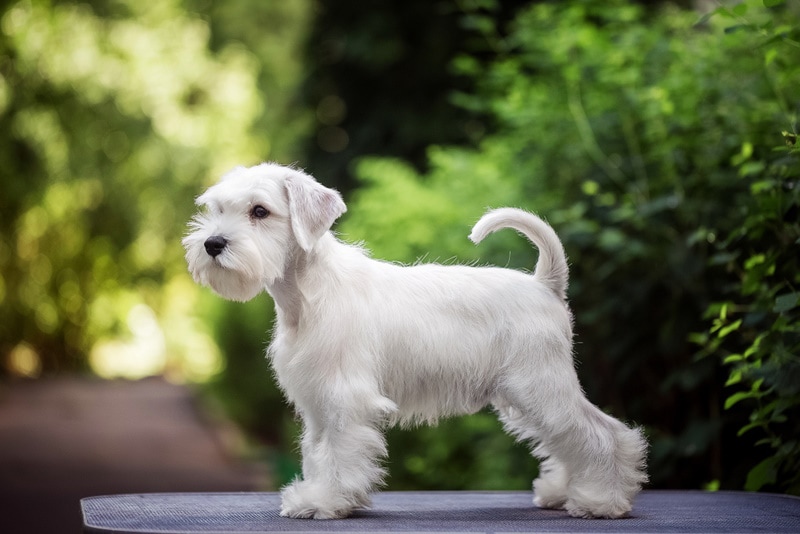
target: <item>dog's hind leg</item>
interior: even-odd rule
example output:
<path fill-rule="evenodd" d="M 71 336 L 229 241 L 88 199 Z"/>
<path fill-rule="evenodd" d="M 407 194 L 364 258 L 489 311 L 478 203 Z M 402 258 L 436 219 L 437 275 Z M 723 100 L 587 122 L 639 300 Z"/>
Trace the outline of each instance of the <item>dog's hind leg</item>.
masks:
<path fill-rule="evenodd" d="M 551 365 L 550 372 L 528 375 L 528 383 L 523 385 L 521 381 L 508 380 L 506 394 L 512 407 L 500 412 L 507 427 L 522 440 L 539 442 L 533 454 L 543 459 L 540 468 L 540 475 L 534 483 L 535 502 L 538 506 L 564 508 L 572 515 L 578 517 L 622 517 L 632 509 L 632 501 L 647 478 L 644 469 L 647 444 L 639 429 L 632 429 L 601 411 L 584 397 L 573 370 L 563 366 L 559 375 Z"/>
<path fill-rule="evenodd" d="M 613 518 L 625 516 L 632 508 L 632 501 L 647 478 L 644 472 L 646 443 L 639 429 L 632 429 L 598 409 L 581 395 L 570 409 L 568 417 L 562 411 L 562 419 L 557 426 L 547 425 L 541 436 L 542 451 L 550 454 L 549 472 L 535 482 L 534 487 L 537 492 L 537 499 L 547 504 L 553 481 L 559 480 L 564 471 L 556 466 L 566 469 L 566 490 L 564 508 L 574 517 L 598 517 Z"/>
<path fill-rule="evenodd" d="M 540 442 L 539 433 L 534 430 L 530 419 L 517 409 L 508 406 L 502 407 L 495 406 L 499 417 L 507 431 L 518 439 L 532 447 L 532 454 L 540 460 L 539 469 L 539 475 L 533 483 L 534 496 L 533 504 L 541 508 L 563 509 L 567 499 L 567 489 L 569 478 L 569 474 L 566 468 L 557 458 L 553 457 Z"/>
<path fill-rule="evenodd" d="M 533 454 L 540 459 L 539 474 L 533 483 L 534 497 L 533 501 L 536 506 L 542 508 L 563 509 L 567 500 L 567 491 L 569 479 L 569 473 L 565 465 L 560 462 L 556 457 L 550 455 L 540 443 L 534 450 Z"/>
<path fill-rule="evenodd" d="M 572 467 L 565 507 L 570 514 L 576 517 L 602 517 L 613 518 L 625 516 L 631 511 L 634 498 L 648 478 L 645 471 L 647 444 L 640 428 L 630 428 L 618 420 L 604 413 L 582 396 L 576 412 L 584 416 L 578 417 L 565 433 L 553 436 L 551 442 L 554 449 L 562 443 L 567 444 L 554 455 Z"/>

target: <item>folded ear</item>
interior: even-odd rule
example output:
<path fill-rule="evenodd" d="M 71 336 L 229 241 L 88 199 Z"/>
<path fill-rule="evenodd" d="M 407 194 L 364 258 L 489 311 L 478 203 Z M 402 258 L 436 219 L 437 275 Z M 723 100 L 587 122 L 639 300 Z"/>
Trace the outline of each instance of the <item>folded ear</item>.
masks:
<path fill-rule="evenodd" d="M 323 186 L 309 176 L 299 172 L 293 172 L 284 180 L 288 196 L 291 226 L 296 240 L 303 250 L 310 251 L 323 234 L 330 229 L 336 219 L 346 211 L 346 207 L 339 193 L 334 190 Z"/>

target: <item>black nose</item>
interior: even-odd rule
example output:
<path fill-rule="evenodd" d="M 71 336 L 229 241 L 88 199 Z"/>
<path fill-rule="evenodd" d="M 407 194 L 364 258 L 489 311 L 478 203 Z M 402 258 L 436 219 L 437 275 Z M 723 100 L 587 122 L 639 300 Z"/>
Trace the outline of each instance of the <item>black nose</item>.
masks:
<path fill-rule="evenodd" d="M 225 248 L 228 242 L 224 237 L 217 235 L 209 237 L 205 242 L 204 245 L 207 252 L 210 256 L 215 257 L 219 255 Z"/>

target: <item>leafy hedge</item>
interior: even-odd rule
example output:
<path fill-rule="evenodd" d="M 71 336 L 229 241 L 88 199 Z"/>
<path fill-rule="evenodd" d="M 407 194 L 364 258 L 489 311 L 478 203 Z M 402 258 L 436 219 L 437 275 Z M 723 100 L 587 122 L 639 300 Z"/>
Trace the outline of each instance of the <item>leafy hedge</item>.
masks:
<path fill-rule="evenodd" d="M 621 1 L 588 1 L 538 4 L 522 11 L 505 37 L 490 24 L 483 26 L 484 36 L 500 54 L 488 63 L 464 54 L 452 67 L 478 80 L 479 91 L 452 97 L 478 116 L 490 115 L 495 128 L 473 148 L 430 147 L 428 172 L 421 174 L 399 159 L 362 159 L 355 168 L 364 186 L 354 194 L 348 217 L 339 228 L 348 239 L 364 240 L 377 257 L 399 260 L 481 260 L 512 267 L 533 267 L 535 252 L 513 233 L 496 235 L 475 249 L 465 237 L 486 206 L 517 205 L 544 215 L 561 235 L 571 261 L 571 300 L 576 316 L 576 360 L 589 398 L 619 417 L 645 425 L 651 440 L 650 476 L 655 486 L 775 488 L 798 492 L 797 245 L 797 151 L 782 144 L 794 140 L 800 56 L 797 7 L 783 2 L 751 3 L 701 18 L 695 13 L 668 7 L 653 13 Z M 458 462 L 466 453 L 462 443 L 486 443 L 485 413 L 448 423 L 447 436 L 431 456 L 431 431 L 393 432 L 390 446 L 395 456 L 391 487 L 480 487 L 482 474 L 466 481 L 436 471 L 442 457 Z M 504 468 L 513 486 L 527 452 L 504 442 L 502 451 L 516 459 L 499 466 L 494 455 L 476 459 L 475 474 Z"/>
<path fill-rule="evenodd" d="M 715 228 L 717 239 L 708 266 L 726 283 L 706 312 L 712 321 L 709 330 L 692 337 L 702 348 L 698 356 L 722 358 L 729 371 L 726 385 L 731 393 L 725 400 L 725 410 L 744 405 L 750 411 L 748 422 L 737 431 L 737 437 L 754 441 L 763 459 L 749 470 L 744 487 L 749 490 L 774 489 L 800 495 L 800 299 L 798 253 L 800 242 L 800 162 L 796 128 L 796 110 L 789 110 L 792 96 L 784 87 L 784 83 L 797 83 L 800 72 L 796 24 L 775 27 L 773 20 L 754 16 L 749 5 L 741 4 L 732 9 L 720 8 L 714 14 L 739 22 L 726 30 L 749 32 L 759 45 L 767 74 L 774 83 L 776 99 L 791 119 L 782 133 L 784 144 L 771 147 L 765 139 L 757 149 L 750 140 L 744 142 L 740 153 L 731 157 L 731 164 L 737 168 L 744 192 L 739 210 L 740 218 L 733 226 Z M 777 6 L 782 2 L 763 2 Z"/>

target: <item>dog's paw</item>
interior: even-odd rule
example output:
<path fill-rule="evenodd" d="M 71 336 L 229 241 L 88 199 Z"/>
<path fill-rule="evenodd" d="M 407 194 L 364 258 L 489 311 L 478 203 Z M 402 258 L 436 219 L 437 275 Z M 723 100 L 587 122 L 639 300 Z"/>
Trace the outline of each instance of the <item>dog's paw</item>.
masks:
<path fill-rule="evenodd" d="M 534 496 L 533 501 L 534 505 L 540 508 L 555 509 L 563 509 L 567 500 L 567 487 L 568 477 L 565 470 L 554 460 L 550 458 L 544 461 L 541 475 L 533 483 Z"/>
<path fill-rule="evenodd" d="M 566 503 L 564 508 L 571 517 L 582 518 L 615 519 L 626 517 L 631 510 L 631 506 L 626 503 L 596 503 L 591 505 L 581 504 L 570 498 Z"/>
<path fill-rule="evenodd" d="M 315 511 L 313 508 L 295 508 L 291 506 L 283 504 L 280 511 L 280 516 L 282 517 L 298 519 L 308 519 L 313 518 Z"/>
<path fill-rule="evenodd" d="M 358 504 L 337 493 L 333 488 L 325 487 L 321 485 L 303 481 L 297 481 L 281 490 L 282 503 L 280 514 L 283 517 L 309 519 L 338 519 L 347 517 Z"/>
<path fill-rule="evenodd" d="M 349 514 L 349 510 L 328 510 L 319 508 L 314 505 L 309 504 L 295 507 L 288 505 L 282 505 L 280 512 L 281 517 L 300 519 L 316 519 L 321 520 L 345 518 Z"/>
<path fill-rule="evenodd" d="M 570 516 L 577 518 L 591 519 L 595 517 L 595 516 L 591 511 L 584 507 L 576 505 L 575 503 L 570 502 L 564 506 L 565 509 Z"/>
<path fill-rule="evenodd" d="M 562 496 L 541 496 L 537 494 L 533 499 L 533 504 L 539 508 L 550 509 L 563 509 L 565 506 L 566 498 Z"/>

